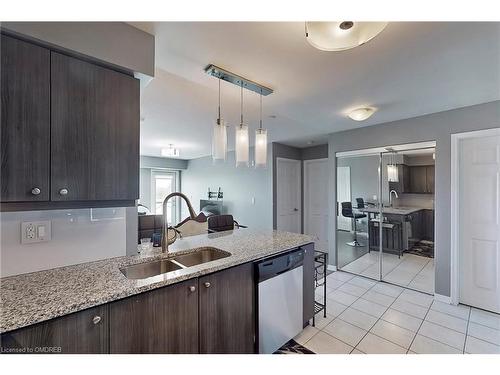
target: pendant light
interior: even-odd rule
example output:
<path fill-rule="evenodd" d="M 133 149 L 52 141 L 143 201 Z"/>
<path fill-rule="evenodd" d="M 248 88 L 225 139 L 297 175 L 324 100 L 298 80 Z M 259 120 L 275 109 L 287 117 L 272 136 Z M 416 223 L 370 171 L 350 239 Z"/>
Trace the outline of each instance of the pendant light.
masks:
<path fill-rule="evenodd" d="M 227 128 L 224 123 L 223 119 L 221 119 L 221 103 L 221 98 L 220 77 L 217 83 L 219 83 L 218 90 L 218 117 L 215 124 L 213 129 L 212 140 L 212 157 L 214 162 L 221 161 L 225 161 L 227 152 Z"/>
<path fill-rule="evenodd" d="M 312 46 L 320 50 L 327 51 L 341 51 L 357 47 L 369 41 L 383 31 L 388 22 L 362 22 L 344 21 L 342 22 L 306 22 L 305 27 L 306 39 Z"/>
<path fill-rule="evenodd" d="M 255 139 L 255 166 L 256 168 L 260 167 L 265 168 L 267 164 L 267 130 L 262 128 L 262 91 L 261 89 L 260 98 L 260 127 L 256 130 Z"/>
<path fill-rule="evenodd" d="M 399 182 L 398 169 L 395 156 L 396 152 L 392 151 L 390 154 L 390 158 L 389 163 L 387 166 L 387 170 L 388 180 L 390 182 Z"/>
<path fill-rule="evenodd" d="M 243 119 L 243 82 L 241 82 L 241 118 L 240 125 L 236 127 L 235 138 L 235 151 L 236 167 L 247 166 L 248 168 L 249 162 L 249 135 L 248 126 L 244 124 Z"/>

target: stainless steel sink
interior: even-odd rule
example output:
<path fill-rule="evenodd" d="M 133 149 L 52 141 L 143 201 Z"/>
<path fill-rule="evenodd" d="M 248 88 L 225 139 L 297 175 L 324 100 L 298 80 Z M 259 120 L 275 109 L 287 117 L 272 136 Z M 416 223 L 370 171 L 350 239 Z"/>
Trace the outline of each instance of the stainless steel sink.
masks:
<path fill-rule="evenodd" d="M 128 279 L 143 279 L 154 276 L 182 269 L 181 266 L 174 263 L 169 260 L 162 260 L 156 261 L 143 263 L 129 266 L 119 269 Z"/>
<path fill-rule="evenodd" d="M 189 267 L 197 265 L 224 258 L 230 256 L 231 254 L 225 251 L 211 247 L 206 247 L 201 249 L 194 252 L 181 255 L 177 256 L 173 258 L 176 262 L 186 267 Z"/>
<path fill-rule="evenodd" d="M 121 268 L 120 271 L 129 279 L 142 279 L 188 268 L 197 265 L 224 258 L 230 256 L 231 254 L 225 251 L 211 247 L 204 247 L 189 253 L 162 260 L 147 262 Z"/>

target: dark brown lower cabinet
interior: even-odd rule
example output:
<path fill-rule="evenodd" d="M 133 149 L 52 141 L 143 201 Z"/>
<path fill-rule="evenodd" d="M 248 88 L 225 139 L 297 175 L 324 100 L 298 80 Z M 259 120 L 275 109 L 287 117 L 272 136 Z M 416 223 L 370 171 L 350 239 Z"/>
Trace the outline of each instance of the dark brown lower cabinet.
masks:
<path fill-rule="evenodd" d="M 254 270 L 252 262 L 241 265 L 199 278 L 199 316 L 200 330 L 199 341 L 200 353 L 216 354 L 221 353 L 237 353 L 242 354 L 255 352 L 255 329 L 254 292 L 255 288 L 254 279 Z"/>
<path fill-rule="evenodd" d="M 314 314 L 314 300 L 315 296 L 314 275 L 315 270 L 314 259 L 314 244 L 312 243 L 301 247 L 304 249 L 303 277 L 304 278 L 303 287 L 303 295 L 304 301 L 303 305 L 304 327 L 309 320 L 313 318 Z"/>
<path fill-rule="evenodd" d="M 110 353 L 198 353 L 198 283 L 197 278 L 144 293 L 109 304 L 109 311 L 110 323 L 109 327 L 110 343 Z"/>
<path fill-rule="evenodd" d="M 63 354 L 96 354 L 108 352 L 108 305 L 103 305 L 92 308 L 17 330 L 4 334 L 0 338 L 0 345 L 3 353 L 42 353 L 46 354 L 50 353 Z"/>

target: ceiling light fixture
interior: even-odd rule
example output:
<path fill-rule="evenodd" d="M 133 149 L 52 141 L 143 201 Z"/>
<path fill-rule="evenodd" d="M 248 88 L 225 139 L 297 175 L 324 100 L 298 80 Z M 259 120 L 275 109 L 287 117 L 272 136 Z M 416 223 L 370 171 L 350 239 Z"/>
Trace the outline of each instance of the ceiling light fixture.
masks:
<path fill-rule="evenodd" d="M 215 124 L 213 129 L 212 140 L 212 158 L 214 162 L 221 161 L 225 161 L 227 152 L 227 128 L 224 123 L 221 117 L 221 96 L 220 77 L 218 83 L 218 116 Z"/>
<path fill-rule="evenodd" d="M 371 117 L 376 111 L 376 109 L 372 107 L 361 107 L 363 108 L 358 108 L 351 111 L 347 114 L 349 118 L 350 118 L 355 121 L 363 121 Z"/>
<path fill-rule="evenodd" d="M 267 130 L 262 128 L 262 92 L 260 95 L 260 124 L 258 129 L 256 129 L 255 140 L 255 167 L 261 167 L 265 168 L 267 164 Z"/>
<path fill-rule="evenodd" d="M 390 157 L 389 162 L 387 166 L 387 170 L 388 182 L 399 182 L 399 177 L 398 168 L 396 160 L 396 152 L 391 149 L 387 149 L 390 150 L 389 159 Z"/>
<path fill-rule="evenodd" d="M 362 22 L 344 21 L 342 22 L 305 22 L 305 28 L 306 40 L 315 48 L 325 51 L 341 51 L 357 47 L 369 41 L 381 32 L 386 26 L 388 22 Z"/>
<path fill-rule="evenodd" d="M 240 114 L 241 116 L 240 125 L 236 127 L 235 138 L 235 151 L 236 167 L 244 166 L 248 167 L 249 163 L 249 135 L 248 126 L 244 124 L 243 119 L 243 82 L 241 82 Z"/>
<path fill-rule="evenodd" d="M 170 144 L 168 148 L 162 148 L 161 151 L 161 156 L 164 157 L 180 157 L 180 150 L 176 148 L 173 147 L 173 144 Z"/>

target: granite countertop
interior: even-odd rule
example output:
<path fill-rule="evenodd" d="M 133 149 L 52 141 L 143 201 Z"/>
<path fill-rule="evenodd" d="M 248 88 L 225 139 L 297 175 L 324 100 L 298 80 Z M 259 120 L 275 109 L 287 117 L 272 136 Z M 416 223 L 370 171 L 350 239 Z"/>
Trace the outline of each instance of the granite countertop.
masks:
<path fill-rule="evenodd" d="M 425 209 L 427 208 L 419 207 L 384 207 L 383 209 L 383 213 L 389 214 L 400 215 L 408 215 L 421 210 Z M 377 207 L 367 207 L 369 208 L 359 209 L 359 211 L 373 213 L 379 213 L 379 208 Z"/>
<path fill-rule="evenodd" d="M 314 242 L 312 236 L 276 231 L 253 231 L 245 229 L 189 237 L 179 240 L 169 247 L 169 255 L 161 253 L 161 249 L 156 249 L 139 255 L 119 257 L 2 278 L 0 280 L 0 333 L 2 333 L 123 298 L 244 263 L 273 255 L 291 248 Z M 120 271 L 121 267 L 153 260 L 161 259 L 192 251 L 195 249 L 209 246 L 229 252 L 231 256 L 169 273 L 140 280 L 127 279 Z"/>

